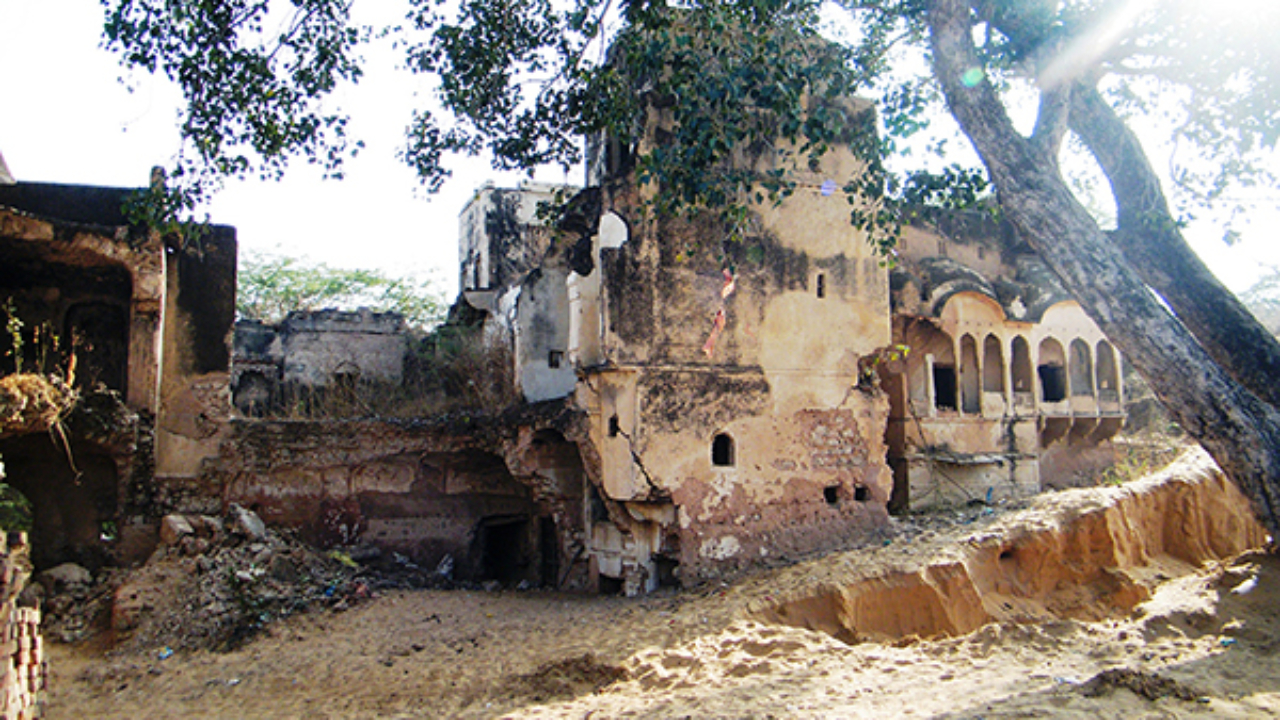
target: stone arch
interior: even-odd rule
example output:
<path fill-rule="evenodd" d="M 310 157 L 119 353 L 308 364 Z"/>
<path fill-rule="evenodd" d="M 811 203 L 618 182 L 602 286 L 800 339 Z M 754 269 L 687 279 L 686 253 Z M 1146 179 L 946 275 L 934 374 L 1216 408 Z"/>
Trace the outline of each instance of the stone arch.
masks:
<path fill-rule="evenodd" d="M 1111 344 L 1106 340 L 1099 340 L 1096 346 L 1096 377 L 1099 401 L 1118 403 L 1120 399 L 1120 378 L 1116 354 Z"/>
<path fill-rule="evenodd" d="M 1029 344 L 1025 337 L 1018 335 L 1012 340 L 1011 365 L 1011 379 L 1015 393 L 1024 393 L 1030 396 L 1034 391 L 1034 384 Z"/>
<path fill-rule="evenodd" d="M 1069 370 L 1071 395 L 1077 397 L 1089 397 L 1094 395 L 1094 377 L 1093 364 L 1090 347 L 1086 341 L 1076 337 L 1070 344 Z"/>
<path fill-rule="evenodd" d="M 979 414 L 981 410 L 981 386 L 982 380 L 976 341 L 972 335 L 965 333 L 960 340 L 959 384 L 960 394 L 960 410 L 966 414 Z"/>
<path fill-rule="evenodd" d="M 958 380 L 956 369 L 954 342 L 949 334 L 930 322 L 916 322 L 909 327 L 906 336 L 907 344 L 911 349 L 908 359 L 908 369 L 907 378 L 910 401 L 915 414 L 930 415 L 938 410 L 955 411 L 959 409 Z"/>
<path fill-rule="evenodd" d="M 1054 403 L 1064 401 L 1067 396 L 1066 355 L 1061 343 L 1053 337 L 1046 337 L 1041 341 L 1038 352 L 1037 365 L 1037 372 L 1040 388 L 1040 401 L 1047 403 Z"/>
<path fill-rule="evenodd" d="M 264 417 L 271 408 L 276 383 L 267 377 L 266 373 L 258 370 L 241 372 L 232 389 L 232 398 L 233 404 L 240 413 L 247 417 Z"/>
<path fill-rule="evenodd" d="M 997 393 L 1003 395 L 1005 388 L 1004 357 L 1003 350 L 1000 340 L 993 334 L 988 334 L 984 340 L 982 368 L 983 382 L 983 391 L 987 393 Z"/>

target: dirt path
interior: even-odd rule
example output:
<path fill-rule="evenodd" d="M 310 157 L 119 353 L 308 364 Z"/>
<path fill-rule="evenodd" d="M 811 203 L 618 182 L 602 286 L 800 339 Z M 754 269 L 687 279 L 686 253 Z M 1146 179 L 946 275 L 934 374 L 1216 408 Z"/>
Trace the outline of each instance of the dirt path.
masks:
<path fill-rule="evenodd" d="M 542 718 L 829 718 L 1202 717 L 1237 718 L 1280 717 L 1280 557 L 1258 553 L 1195 570 L 1186 560 L 1213 540 L 1190 537 L 1205 531 L 1222 538 L 1244 515 L 1220 517 L 1221 487 L 1196 496 L 1188 484 L 1175 484 L 1161 503 L 1148 503 L 1118 517 L 1104 509 L 1127 490 L 1096 490 L 1047 498 L 1029 510 L 1002 518 L 972 513 L 959 527 L 931 528 L 909 523 L 889 547 L 838 554 L 696 593 L 630 599 L 571 596 L 538 592 L 389 592 L 347 611 L 293 617 L 238 651 L 179 653 L 162 660 L 160 647 L 114 655 L 86 646 L 51 646 L 48 718 L 214 717 L 218 718 L 517 717 Z M 1163 522 L 1162 541 L 1116 542 L 1117 525 L 1154 536 L 1142 522 Z M 910 634 L 935 638 L 858 643 L 851 635 Z M 957 615 L 958 599 L 975 593 L 980 603 Z M 1144 561 L 1132 567 L 1114 566 L 1117 556 Z M 1226 525 L 1192 517 L 1203 510 Z M 928 570 L 964 567 L 968 574 Z M 966 634 L 944 638 L 948 627 Z M 1090 562 L 1114 565 L 1087 571 Z"/>

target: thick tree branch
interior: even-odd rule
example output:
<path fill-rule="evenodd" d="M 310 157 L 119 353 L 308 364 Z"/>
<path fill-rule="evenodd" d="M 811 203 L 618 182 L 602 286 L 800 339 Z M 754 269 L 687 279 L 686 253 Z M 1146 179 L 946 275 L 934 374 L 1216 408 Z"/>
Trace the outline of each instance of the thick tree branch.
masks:
<path fill-rule="evenodd" d="M 1156 299 L 1073 195 L 1050 163 L 1046 163 L 1031 142 L 1017 134 L 993 87 L 985 80 L 975 81 L 975 69 L 981 67 L 973 44 L 970 5 L 966 0 L 929 0 L 928 11 L 933 67 L 950 109 L 986 165 L 1007 217 L 1056 273 L 1084 309 L 1152 385 L 1163 404 L 1193 437 L 1200 441 L 1220 465 L 1254 502 L 1257 512 L 1275 534 L 1280 532 L 1280 412 L 1249 392 L 1216 365 L 1180 322 Z"/>
<path fill-rule="evenodd" d="M 1209 354 L 1239 382 L 1274 407 L 1280 408 L 1280 344 L 1237 298 L 1219 282 L 1187 244 L 1171 214 L 1159 180 L 1152 169 L 1138 139 L 1094 87 L 1078 82 L 1073 97 L 1070 125 L 1098 161 L 1110 183 L 1119 213 L 1119 227 L 1113 236 L 1131 265 L 1148 285 L 1160 293 Z"/>
<path fill-rule="evenodd" d="M 1032 135 L 1032 141 L 1040 153 L 1057 167 L 1060 150 L 1068 128 L 1072 89 L 1069 83 L 1063 83 L 1054 88 L 1042 89 L 1036 123 Z"/>

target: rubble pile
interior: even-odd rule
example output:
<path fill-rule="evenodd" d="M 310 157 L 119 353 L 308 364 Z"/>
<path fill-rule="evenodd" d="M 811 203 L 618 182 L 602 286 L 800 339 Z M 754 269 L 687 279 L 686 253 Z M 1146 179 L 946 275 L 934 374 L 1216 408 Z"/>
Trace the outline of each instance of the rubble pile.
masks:
<path fill-rule="evenodd" d="M 132 571 L 103 570 L 95 581 L 87 570 L 67 564 L 41 574 L 49 635 L 65 643 L 81 640 L 101 629 L 111 632 L 118 643 L 137 648 L 155 648 L 164 654 L 181 649 L 233 649 L 276 619 L 317 608 L 345 609 L 353 602 L 370 597 L 368 585 L 356 577 L 357 566 L 343 556 L 324 554 L 288 536 L 269 529 L 253 511 L 234 505 L 224 518 L 201 515 L 168 515 L 161 521 L 159 546 L 144 565 Z"/>

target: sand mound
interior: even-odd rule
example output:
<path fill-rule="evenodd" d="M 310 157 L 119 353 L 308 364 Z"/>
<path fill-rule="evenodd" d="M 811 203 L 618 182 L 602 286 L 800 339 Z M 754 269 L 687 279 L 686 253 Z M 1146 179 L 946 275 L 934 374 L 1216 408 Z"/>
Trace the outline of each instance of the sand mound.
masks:
<path fill-rule="evenodd" d="M 869 576 L 854 574 L 837 584 L 824 583 L 815 593 L 793 588 L 785 599 L 759 612 L 761 620 L 821 631 L 847 642 L 943 637 L 968 633 L 992 621 L 1030 622 L 1063 619 L 1098 620 L 1123 614 L 1150 597 L 1152 587 L 1169 577 L 1188 574 L 1204 563 L 1226 559 L 1265 543 L 1266 532 L 1251 514 L 1247 501 L 1201 451 L 1185 456 L 1158 475 L 1124 486 L 1047 496 L 1032 509 L 1008 515 L 983 532 L 962 538 L 935 556 L 912 556 L 909 567 L 881 567 Z"/>
<path fill-rule="evenodd" d="M 570 596 L 544 592 L 392 591 L 341 614 L 313 613 L 271 625 L 263 636 L 230 653 L 132 654 L 105 659 L 82 648 L 54 647 L 48 717 L 588 718 L 1115 718 L 1252 718 L 1280 716 L 1280 557 L 1257 552 L 1217 563 L 1236 544 L 1262 538 L 1244 503 L 1203 461 L 1192 461 L 1160 479 L 1116 489 L 1073 491 L 1039 499 L 1025 511 L 1000 517 L 966 509 L 952 527 L 913 521 L 888 546 L 841 553 L 698 591 L 638 598 Z"/>

